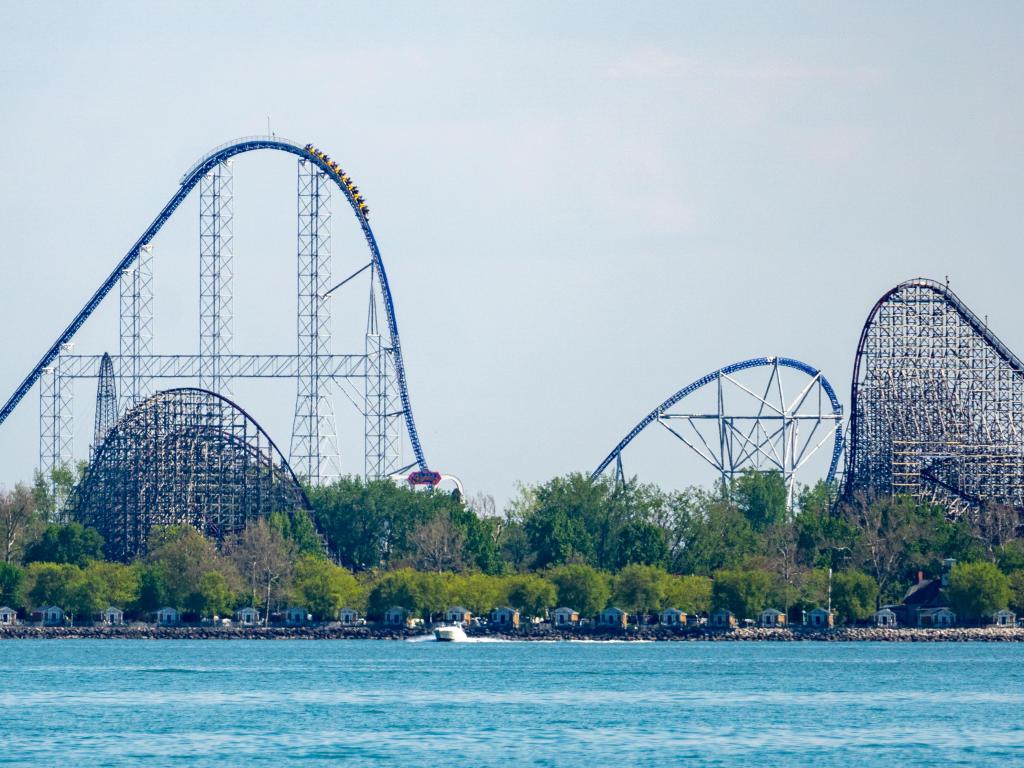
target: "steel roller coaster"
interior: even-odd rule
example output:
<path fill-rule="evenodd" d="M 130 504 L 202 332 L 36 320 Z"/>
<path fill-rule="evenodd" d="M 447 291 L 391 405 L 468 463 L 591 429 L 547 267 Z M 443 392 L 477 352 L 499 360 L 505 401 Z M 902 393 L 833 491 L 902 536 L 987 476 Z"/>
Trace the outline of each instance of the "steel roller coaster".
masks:
<path fill-rule="evenodd" d="M 843 448 L 842 407 L 831 385 L 819 370 L 798 360 L 782 357 L 762 357 L 731 364 L 702 377 L 676 392 L 651 411 L 621 440 L 591 474 L 595 479 L 614 463 L 617 479 L 624 480 L 622 453 L 648 426 L 658 424 L 715 470 L 724 482 L 746 469 L 773 470 L 782 474 L 787 487 L 789 505 L 793 504 L 798 472 L 822 446 L 831 441 L 832 451 L 826 479 L 829 483 L 834 479 Z M 803 376 L 798 388 L 787 397 L 782 374 L 787 370 Z M 701 390 L 714 394 L 711 403 L 695 403 L 696 396 Z M 689 398 L 693 408 L 677 411 L 674 407 Z M 764 378 L 754 383 L 753 375 L 762 374 Z"/>
<path fill-rule="evenodd" d="M 217 147 L 203 156 L 185 173 L 170 199 L 0 409 L 2 424 L 38 382 L 40 386 L 40 469 L 44 472 L 72 461 L 73 410 L 71 379 L 99 378 L 95 434 L 98 441 L 114 429 L 115 417 L 147 400 L 157 379 L 192 382 L 212 391 L 222 390 L 235 378 L 293 378 L 298 383 L 290 455 L 291 468 L 311 482 L 323 482 L 341 473 L 333 417 L 332 385 L 342 386 L 364 419 L 364 474 L 371 478 L 391 476 L 417 466 L 421 475 L 430 473 L 414 420 L 393 297 L 379 246 L 368 221 L 369 207 L 349 175 L 333 160 L 311 144 L 301 145 L 273 135 L 243 138 Z M 263 150 L 287 153 L 298 157 L 298 348 L 296 354 L 231 354 L 233 205 L 232 157 Z M 196 186 L 200 195 L 200 341 L 198 354 L 153 355 L 153 312 L 152 255 L 154 239 Z M 370 299 L 364 350 L 356 354 L 330 354 L 330 293 L 369 269 Z M 369 251 L 368 263 L 339 283 L 331 285 L 331 188 L 339 189 L 355 215 Z M 117 355 L 74 355 L 72 339 L 115 287 L 120 287 L 120 343 Z M 414 461 L 401 467 L 402 420 Z M 378 328 L 377 315 L 382 309 L 387 331 Z"/>
<path fill-rule="evenodd" d="M 318 484 L 341 473 L 334 423 L 333 387 L 341 388 L 363 417 L 364 476 L 389 477 L 416 467 L 416 482 L 435 484 L 442 477 L 429 469 L 414 421 L 393 297 L 365 200 L 347 173 L 319 149 L 273 136 L 247 137 L 215 148 L 190 167 L 167 203 L 0 409 L 2 424 L 36 384 L 40 384 L 40 469 L 44 472 L 73 461 L 73 379 L 98 379 L 93 448 L 98 456 L 107 437 L 118 431 L 119 419 L 150 399 L 156 379 L 194 384 L 220 398 L 233 379 L 294 378 L 297 390 L 287 471 Z M 945 504 L 955 516 L 994 502 L 1024 510 L 1024 365 L 947 286 L 921 278 L 896 285 L 876 303 L 863 327 L 855 358 L 843 494 L 905 494 Z M 595 478 L 613 465 L 622 478 L 622 453 L 648 426 L 659 424 L 727 480 L 747 468 L 778 470 L 785 478 L 792 503 L 797 474 L 817 450 L 832 441 L 825 480 L 834 481 L 844 449 L 843 411 L 832 387 L 818 369 L 792 358 L 762 357 L 728 365 L 689 384 L 659 404 L 623 438 L 592 473 Z M 233 157 L 263 149 L 297 156 L 297 268 L 298 284 L 297 351 L 293 354 L 238 354 L 232 353 Z M 155 237 L 197 186 L 199 190 L 200 317 L 198 354 L 154 355 L 152 257 Z M 329 298 L 333 292 L 366 271 L 371 282 L 364 350 L 355 354 L 332 354 Z M 339 189 L 355 215 L 369 251 L 367 263 L 337 283 L 331 283 L 331 189 Z M 115 287 L 119 287 L 120 333 L 118 354 L 75 355 L 72 339 Z M 783 371 L 805 377 L 787 399 L 782 382 Z M 403 423 L 414 461 L 403 468 L 400 455 Z M 700 407 L 699 399 L 713 391 L 710 407 Z M 756 374 L 768 377 L 757 383 L 743 378 Z M 378 313 L 383 312 L 386 329 L 378 328 Z M 693 408 L 675 409 L 684 399 Z"/>

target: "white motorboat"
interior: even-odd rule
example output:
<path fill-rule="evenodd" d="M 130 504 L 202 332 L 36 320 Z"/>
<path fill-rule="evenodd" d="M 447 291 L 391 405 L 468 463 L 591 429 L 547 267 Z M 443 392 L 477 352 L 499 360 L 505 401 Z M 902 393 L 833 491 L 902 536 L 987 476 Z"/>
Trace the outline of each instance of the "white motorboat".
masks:
<path fill-rule="evenodd" d="M 441 626 L 434 629 L 434 635 L 436 640 L 440 642 L 467 642 L 468 638 L 461 625 L 453 624 L 454 625 Z"/>

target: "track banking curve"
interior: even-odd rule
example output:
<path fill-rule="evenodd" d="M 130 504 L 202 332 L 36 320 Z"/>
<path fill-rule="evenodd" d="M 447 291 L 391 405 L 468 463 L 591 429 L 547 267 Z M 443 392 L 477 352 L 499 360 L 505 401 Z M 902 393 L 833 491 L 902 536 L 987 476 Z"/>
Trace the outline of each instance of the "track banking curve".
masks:
<path fill-rule="evenodd" d="M 820 377 L 821 385 L 827 394 L 834 413 L 839 416 L 842 412 L 842 407 L 831 385 L 819 370 L 796 359 L 780 357 L 761 357 L 731 364 L 708 374 L 679 390 L 644 417 L 617 445 L 591 474 L 591 480 L 598 478 L 625 448 L 647 427 L 656 421 L 663 412 L 694 392 L 716 380 L 721 376 L 753 368 L 771 365 L 777 362 L 780 366 L 798 370 L 812 377 Z M 842 430 L 838 428 L 827 479 L 831 482 L 836 473 L 843 447 Z"/>
<path fill-rule="evenodd" d="M 116 284 L 123 272 L 135 262 L 141 249 L 149 244 L 201 179 L 218 164 L 236 155 L 259 150 L 274 150 L 292 154 L 318 166 L 333 180 L 351 205 L 366 239 L 383 294 L 401 399 L 410 440 L 418 466 L 424 470 L 428 469 L 413 417 L 393 300 L 380 251 L 369 223 L 349 189 L 341 182 L 325 160 L 299 145 L 283 138 L 274 136 L 256 136 L 239 139 L 217 147 L 195 163 L 181 179 L 179 188 L 110 274 L 22 382 L 0 410 L 0 425 L 4 422 L 40 377 L 45 369 L 57 358 L 63 345 L 70 341 Z"/>

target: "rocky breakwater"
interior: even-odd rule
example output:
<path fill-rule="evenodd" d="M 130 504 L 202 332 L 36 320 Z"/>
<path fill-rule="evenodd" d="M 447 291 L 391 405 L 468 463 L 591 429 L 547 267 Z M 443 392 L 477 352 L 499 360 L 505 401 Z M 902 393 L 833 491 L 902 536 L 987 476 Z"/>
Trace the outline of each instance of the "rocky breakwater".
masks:
<path fill-rule="evenodd" d="M 553 628 L 548 625 L 522 627 L 519 631 L 496 631 L 486 628 L 470 628 L 466 633 L 471 637 L 526 641 L 612 641 L 627 642 L 660 641 L 737 642 L 750 641 L 775 642 L 1024 642 L 1024 628 L 970 627 L 938 629 L 908 628 L 846 627 L 830 629 L 791 628 L 740 628 L 729 630 L 712 630 L 705 627 L 676 629 L 658 626 L 624 630 L 611 627 L 581 627 Z M 371 639 L 403 640 L 428 635 L 429 630 L 374 626 L 353 627 L 336 624 L 296 627 L 186 626 L 165 627 L 143 624 L 120 626 L 45 627 L 25 625 L 0 627 L 0 639 L 126 639 L 149 640 L 348 640 Z"/>
<path fill-rule="evenodd" d="M 985 627 L 923 628 L 842 627 L 829 629 L 791 628 L 762 628 L 756 627 L 716 630 L 705 628 L 685 628 L 649 627 L 625 630 L 605 627 L 576 627 L 555 629 L 542 625 L 538 627 L 525 627 L 515 632 L 495 632 L 484 629 L 471 629 L 469 635 L 524 641 L 684 641 L 737 642 L 750 641 L 775 642 L 1024 642 L 1024 628 Z"/>
<path fill-rule="evenodd" d="M 17 626 L 0 627 L 0 639 L 127 639 L 150 640 L 303 640 L 337 640 L 382 639 L 401 640 L 423 634 L 423 630 L 408 630 L 403 628 L 367 626 L 353 627 L 332 624 L 300 627 L 188 626 L 158 626 L 143 624 L 117 626 L 47 627 L 21 625 Z"/>

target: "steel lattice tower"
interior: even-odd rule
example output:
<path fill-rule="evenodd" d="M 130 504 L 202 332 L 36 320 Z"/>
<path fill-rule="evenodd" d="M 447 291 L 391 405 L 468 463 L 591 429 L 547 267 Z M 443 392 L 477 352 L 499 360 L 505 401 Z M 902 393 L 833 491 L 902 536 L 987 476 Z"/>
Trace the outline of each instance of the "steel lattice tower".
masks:
<path fill-rule="evenodd" d="M 860 492 L 872 495 L 905 494 L 946 505 L 952 516 L 975 511 L 988 501 L 1024 509 L 1024 365 L 948 287 L 929 280 L 913 280 L 891 289 L 874 307 L 864 327 L 857 353 L 852 388 L 851 442 L 847 457 L 846 495 Z"/>
<path fill-rule="evenodd" d="M 122 410 L 127 411 L 149 396 L 151 389 L 153 343 L 153 246 L 141 246 L 136 262 L 124 271 L 120 280 L 120 368 L 118 372 L 123 403 Z"/>
<path fill-rule="evenodd" d="M 97 388 L 93 440 L 93 449 L 98 449 L 108 433 L 117 421 L 118 409 L 115 378 L 112 360 L 108 353 L 104 353 L 101 362 Z"/>
<path fill-rule="evenodd" d="M 56 468 L 73 465 L 73 388 L 64 380 L 63 371 L 69 354 L 73 348 L 73 343 L 62 344 L 58 357 L 44 369 L 40 381 L 40 425 L 39 470 L 42 476 L 50 485 L 51 491 L 56 490 L 52 481 L 52 471 Z M 57 499 L 58 512 L 63 507 L 63 500 Z"/>
<path fill-rule="evenodd" d="M 378 326 L 376 298 L 374 287 L 375 280 L 371 280 L 366 339 L 365 344 L 366 360 L 364 436 L 365 476 L 369 478 L 380 478 L 389 476 L 400 469 L 400 421 L 403 411 L 390 350 L 384 343 Z"/>
<path fill-rule="evenodd" d="M 323 483 L 341 474 L 330 379 L 323 373 L 322 364 L 331 354 L 331 318 L 329 301 L 321 295 L 331 286 L 331 184 L 325 172 L 301 158 L 298 162 L 298 308 L 297 325 L 298 355 L 297 394 L 289 461 L 296 472 L 310 482 Z"/>
<path fill-rule="evenodd" d="M 233 162 L 229 160 L 218 164 L 203 177 L 199 186 L 200 242 L 200 309 L 199 322 L 200 344 L 200 364 L 199 377 L 200 387 L 217 392 L 224 392 L 227 386 L 221 363 L 222 355 L 230 354 L 232 345 L 233 319 L 232 281 L 233 275 Z"/>

